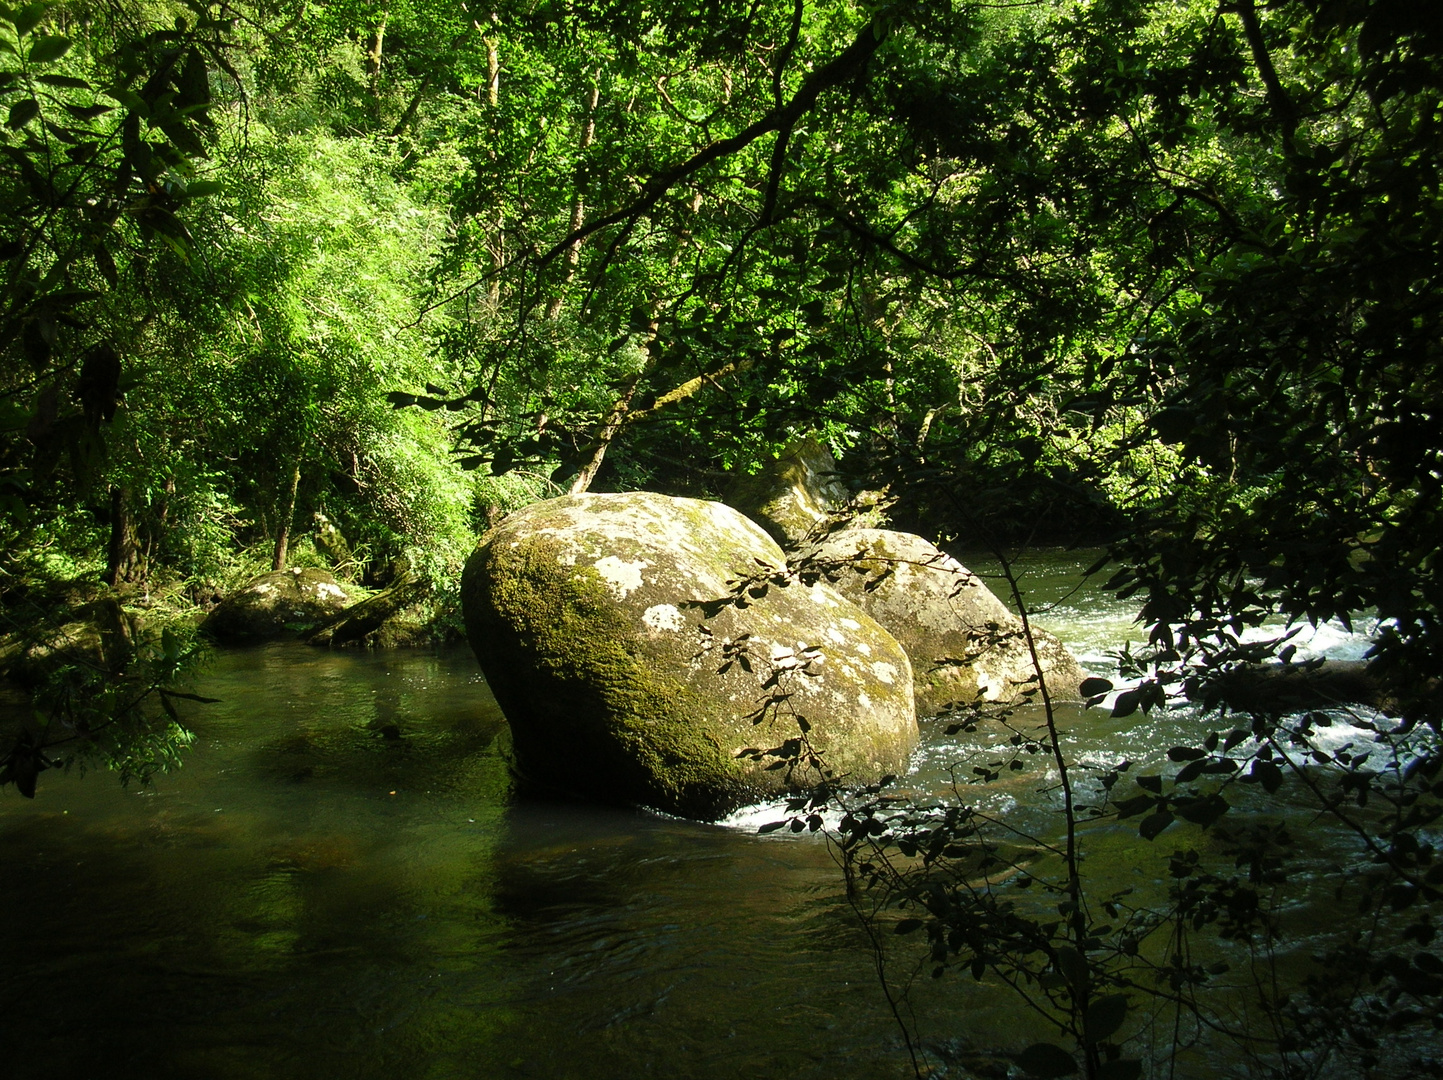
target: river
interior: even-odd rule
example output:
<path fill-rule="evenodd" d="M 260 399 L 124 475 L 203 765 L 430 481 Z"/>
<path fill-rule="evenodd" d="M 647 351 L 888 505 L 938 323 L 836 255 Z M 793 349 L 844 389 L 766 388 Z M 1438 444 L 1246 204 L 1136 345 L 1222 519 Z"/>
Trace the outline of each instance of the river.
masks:
<path fill-rule="evenodd" d="M 716 826 L 626 810 L 517 797 L 504 763 L 505 725 L 469 653 L 332 653 L 297 645 L 218 653 L 195 688 L 221 701 L 190 714 L 198 738 L 180 771 L 127 791 L 108 776 L 43 775 L 34 802 L 0 791 L 1 918 L 5 929 L 0 984 L 0 1056 L 14 1080 L 84 1077 L 217 1080 L 313 1078 L 770 1078 L 874 1080 L 912 1075 L 905 1045 L 881 995 L 868 942 L 847 905 L 830 849 L 820 837 L 755 831 L 777 811 L 763 807 Z M 1005 988 L 952 978 L 915 987 L 907 1016 L 939 1075 L 1006 1074 L 994 1055 L 1041 1036 Z M 1109 671 L 1107 652 L 1137 634 L 1126 606 L 1075 585 L 1093 553 L 1048 553 L 1020 564 L 1030 603 L 1051 605 L 1038 621 L 1063 637 L 1093 671 Z M 1156 761 L 1192 721 L 1187 715 L 1121 722 L 1069 713 L 1078 759 Z M 910 784 L 936 789 L 975 747 L 929 723 Z M 1040 775 L 987 794 L 993 808 L 1025 815 L 1033 828 L 1057 829 Z M 1151 883 L 1162 879 L 1161 863 L 1128 870 Z M 903 950 L 891 973 L 908 970 Z"/>

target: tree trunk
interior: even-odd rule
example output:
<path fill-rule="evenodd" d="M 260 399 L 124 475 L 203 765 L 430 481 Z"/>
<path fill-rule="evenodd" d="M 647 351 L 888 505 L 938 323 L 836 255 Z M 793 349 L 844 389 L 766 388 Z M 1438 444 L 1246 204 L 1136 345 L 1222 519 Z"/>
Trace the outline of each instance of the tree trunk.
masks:
<path fill-rule="evenodd" d="M 559 317 L 565 288 L 573 282 L 579 262 L 581 240 L 577 239 L 568 246 L 564 255 L 562 280 L 548 305 L 546 317 L 549 321 Z M 598 103 L 601 72 L 599 68 L 595 73 L 587 104 L 587 111 L 579 146 L 582 155 L 593 145 L 595 134 L 595 114 Z M 573 205 L 568 233 L 574 233 L 581 229 L 585 221 L 585 201 L 580 189 L 581 168 L 578 164 L 577 175 L 577 191 Z"/>
<path fill-rule="evenodd" d="M 640 414 L 631 412 L 631 404 L 638 386 L 652 368 L 654 361 L 651 352 L 659 331 L 659 318 L 656 301 L 653 300 L 644 350 L 645 358 L 639 372 L 624 384 L 610 412 L 595 437 L 590 458 L 580 471 L 569 489 L 569 494 L 586 493 L 600 468 L 609 447 L 623 428 L 640 415 L 648 415 L 664 404 L 689 396 L 705 384 L 706 376 L 699 377 L 661 397 Z M 691 235 L 689 228 L 681 233 L 669 262 L 672 270 L 678 265 L 683 250 Z M 692 200 L 691 213 L 698 213 L 702 198 L 699 192 Z M 737 365 L 729 365 L 724 371 L 740 369 Z"/>
<path fill-rule="evenodd" d="M 626 424 L 628 411 L 637 387 L 645 370 L 629 379 L 597 434 L 590 459 L 582 468 L 573 482 L 568 493 L 574 495 L 586 492 L 600 468 L 610 444 Z"/>
<path fill-rule="evenodd" d="M 430 585 L 426 579 L 415 577 L 408 572 L 403 574 L 390 588 L 354 605 L 348 607 L 311 632 L 306 641 L 311 645 L 334 647 L 357 641 L 378 629 L 399 611 L 419 599 Z"/>
<path fill-rule="evenodd" d="M 391 132 L 393 138 L 400 136 L 413 121 L 426 94 L 433 81 L 434 73 L 428 72 L 423 78 Z"/>
<path fill-rule="evenodd" d="M 488 155 L 494 159 L 496 154 L 495 148 L 499 133 L 499 83 L 500 75 L 498 42 L 496 37 L 483 37 L 487 52 L 488 79 L 487 84 L 487 101 L 491 117 L 492 139 Z M 488 299 L 493 308 L 499 305 L 501 284 L 500 277 L 505 258 L 504 229 L 505 223 L 504 212 L 498 208 L 494 226 L 494 232 L 490 246 L 492 276 L 488 289 Z"/>
<path fill-rule="evenodd" d="M 374 96 L 379 96 L 380 75 L 382 66 L 384 40 L 388 17 L 388 13 L 383 13 L 374 33 L 371 45 L 366 56 L 366 71 L 371 83 L 371 91 Z"/>
<path fill-rule="evenodd" d="M 122 486 L 111 486 L 111 515 L 107 565 L 103 580 L 113 588 L 136 579 L 139 566 L 139 547 L 133 518 L 130 511 L 129 490 Z"/>
<path fill-rule="evenodd" d="M 301 474 L 300 462 L 298 458 L 293 469 L 285 501 L 278 514 L 277 533 L 272 566 L 273 571 L 286 570 L 288 551 L 288 545 Z"/>

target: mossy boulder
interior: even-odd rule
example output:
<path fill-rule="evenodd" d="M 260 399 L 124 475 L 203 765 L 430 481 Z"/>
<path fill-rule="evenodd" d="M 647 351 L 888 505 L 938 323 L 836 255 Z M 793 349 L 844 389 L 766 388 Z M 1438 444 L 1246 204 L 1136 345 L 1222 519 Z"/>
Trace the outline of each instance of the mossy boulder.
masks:
<path fill-rule="evenodd" d="M 511 515 L 484 536 L 462 574 L 462 602 L 468 638 L 512 729 L 517 766 L 526 777 L 552 790 L 709 819 L 761 798 L 808 788 L 823 778 L 803 757 L 767 753 L 800 738 L 805 718 L 808 740 L 832 773 L 848 782 L 865 783 L 904 769 L 917 737 L 909 661 L 897 642 L 866 614 L 825 585 L 784 584 L 785 556 L 761 528 L 723 504 L 644 493 L 569 496 L 538 503 Z M 732 604 L 733 581 L 760 575 Z"/>
<path fill-rule="evenodd" d="M 329 572 L 313 568 L 295 568 L 259 575 L 225 598 L 202 621 L 200 630 L 221 644 L 247 644 L 292 638 L 338 614 L 350 605 L 350 597 Z"/>
<path fill-rule="evenodd" d="M 115 598 L 105 597 L 64 613 L 58 621 L 33 627 L 22 633 L 11 634 L 0 640 L 0 675 L 26 686 L 38 685 L 59 667 L 76 666 L 119 675 L 128 665 L 141 638 L 142 618 L 125 610 Z"/>
<path fill-rule="evenodd" d="M 896 638 L 911 658 L 918 715 L 934 715 L 955 704 L 1012 703 L 1037 687 L 1034 667 L 1021 621 L 974 574 L 921 536 L 881 529 L 856 529 L 835 533 L 798 556 L 793 563 L 809 579 L 817 575 L 861 607 Z M 1034 625 L 1032 632 L 1051 698 L 1076 701 L 1085 672 L 1061 641 Z"/>
<path fill-rule="evenodd" d="M 759 524 L 783 547 L 793 547 L 803 542 L 816 527 L 849 504 L 851 493 L 838 474 L 837 465 L 829 450 L 811 435 L 791 443 L 778 459 L 764 463 L 755 475 L 738 477 L 728 488 L 725 501 Z"/>

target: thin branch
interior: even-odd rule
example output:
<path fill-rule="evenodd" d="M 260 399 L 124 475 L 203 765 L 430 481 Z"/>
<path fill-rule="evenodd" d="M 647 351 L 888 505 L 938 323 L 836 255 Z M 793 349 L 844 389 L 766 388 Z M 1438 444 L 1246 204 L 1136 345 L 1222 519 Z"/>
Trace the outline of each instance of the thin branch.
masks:
<path fill-rule="evenodd" d="M 808 75 L 793 97 L 786 104 L 778 106 L 734 136 L 712 142 L 673 167 L 653 175 L 636 198 L 617 210 L 574 228 L 534 260 L 535 268 L 546 266 L 592 234 L 615 225 L 624 225 L 623 238 L 676 186 L 715 162 L 744 149 L 765 135 L 791 129 L 803 115 L 813 108 L 822 93 L 841 84 L 863 71 L 886 37 L 887 32 L 882 22 L 875 17 L 864 25 L 850 45 L 830 61 Z M 483 279 L 478 279 L 428 306 L 421 314 L 429 313 L 481 284 Z M 619 239 L 608 246 L 608 258 L 619 248 Z"/>

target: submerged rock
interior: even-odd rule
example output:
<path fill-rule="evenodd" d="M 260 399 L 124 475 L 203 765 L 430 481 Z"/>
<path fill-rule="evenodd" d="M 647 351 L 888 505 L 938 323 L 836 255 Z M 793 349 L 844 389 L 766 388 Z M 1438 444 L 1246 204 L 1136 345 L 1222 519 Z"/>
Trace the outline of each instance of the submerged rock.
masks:
<path fill-rule="evenodd" d="M 861 607 L 896 638 L 911 658 L 918 715 L 934 715 L 953 704 L 1013 703 L 1037 688 L 1035 669 L 1022 623 L 974 574 L 921 536 L 881 529 L 854 529 L 835 533 L 802 553 L 793 563 L 808 578 L 819 576 Z M 1051 697 L 1056 700 L 1078 700 L 1078 686 L 1086 676 L 1074 657 L 1057 638 L 1033 625 L 1033 638 Z"/>
<path fill-rule="evenodd" d="M 723 504 L 644 493 L 569 496 L 532 505 L 510 516 L 483 537 L 462 575 L 462 599 L 468 638 L 511 727 L 518 766 L 527 777 L 552 789 L 712 819 L 750 801 L 813 786 L 823 778 L 806 756 L 807 745 L 821 755 L 828 770 L 851 783 L 867 783 L 903 769 L 917 739 L 910 665 L 901 647 L 881 626 L 826 585 L 785 584 L 783 552 L 758 526 Z"/>
<path fill-rule="evenodd" d="M 1292 663 L 1277 663 L 1244 665 L 1219 673 L 1189 677 L 1183 684 L 1187 697 L 1209 709 L 1224 705 L 1235 711 L 1277 714 L 1358 704 L 1366 705 L 1391 716 L 1398 714 L 1398 702 L 1367 662 L 1331 659 Z"/>
<path fill-rule="evenodd" d="M 223 600 L 206 617 L 199 627 L 203 633 L 224 644 L 257 643 L 294 637 L 304 630 L 326 621 L 346 608 L 350 602 L 349 596 L 329 572 L 311 568 L 294 568 L 259 575 Z"/>

